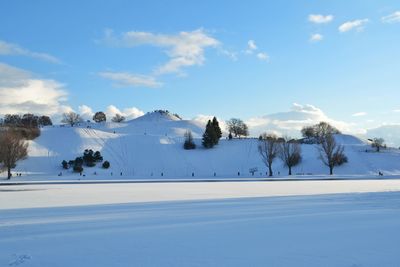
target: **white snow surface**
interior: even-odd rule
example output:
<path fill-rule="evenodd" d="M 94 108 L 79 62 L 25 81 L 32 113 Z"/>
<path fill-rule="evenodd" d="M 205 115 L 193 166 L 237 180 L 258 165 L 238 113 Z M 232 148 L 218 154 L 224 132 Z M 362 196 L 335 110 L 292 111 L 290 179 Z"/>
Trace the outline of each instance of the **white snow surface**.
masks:
<path fill-rule="evenodd" d="M 27 202 L 22 207 L 36 206 L 36 198 L 30 198 L 31 202 L 24 195 L 44 195 L 50 204 L 59 200 L 74 202 L 65 198 L 65 192 L 69 192 L 69 199 L 79 198 L 80 206 L 13 209 L 0 209 L 0 266 L 60 266 L 224 266 L 333 266 L 337 267 L 362 266 L 398 266 L 400 259 L 398 244 L 400 237 L 400 192 L 390 192 L 303 196 L 213 199 L 216 193 L 232 197 L 247 196 L 254 192 L 260 192 L 261 183 L 234 183 L 242 187 L 241 194 L 233 189 L 232 185 L 223 183 L 193 184 L 203 189 L 195 192 L 185 184 L 165 184 L 147 184 L 141 196 L 135 195 L 140 191 L 130 191 L 133 198 L 148 195 L 148 200 L 173 199 L 162 195 L 162 191 L 168 195 L 177 194 L 183 199 L 188 190 L 200 200 L 171 201 L 84 206 L 93 203 L 82 200 L 94 197 L 89 191 L 97 191 L 96 202 L 106 204 L 100 197 L 101 192 L 104 199 L 113 199 L 118 192 L 127 197 L 128 191 L 112 183 L 99 190 L 98 185 L 84 185 L 32 186 L 0 186 L 1 205 L 13 207 L 18 195 Z M 302 192 L 309 190 L 322 193 L 332 192 L 331 188 L 340 188 L 344 192 L 369 190 L 374 191 L 399 190 L 399 181 L 323 181 L 319 183 L 311 182 L 297 182 L 293 185 L 289 182 L 265 182 L 264 195 L 277 191 L 277 184 L 282 190 Z M 380 186 L 388 182 L 397 184 Z M 221 186 L 216 190 L 215 185 Z M 266 190 L 271 186 L 273 190 Z"/>
<path fill-rule="evenodd" d="M 71 206 L 116 204 L 127 203 L 193 200 L 205 200 L 235 198 L 263 197 L 280 196 L 309 195 L 347 193 L 382 192 L 400 191 L 400 180 L 395 179 L 391 180 L 342 180 L 320 181 L 279 181 L 257 182 L 182 182 L 160 183 L 130 183 L 84 184 L 40 184 L 18 185 L 0 185 L 0 209 L 16 209 Z"/>
<path fill-rule="evenodd" d="M 43 128 L 41 136 L 30 142 L 28 159 L 19 162 L 13 173 L 22 173 L 23 177 L 13 177 L 18 180 L 41 179 L 60 179 L 56 176 L 62 171 L 63 179 L 71 179 L 82 178 L 70 170 L 66 171 L 61 168 L 61 160 L 70 160 L 82 155 L 84 149 L 100 150 L 105 159 L 111 162 L 111 168 L 107 170 L 102 169 L 100 165 L 92 168 L 84 168 L 85 179 L 144 179 L 202 177 L 238 177 L 249 176 L 249 169 L 258 168 L 255 177 L 265 176 L 267 169 L 261 160 L 258 150 L 258 140 L 254 138 L 228 140 L 224 137 L 217 146 L 212 149 L 204 149 L 201 145 L 201 137 L 205 127 L 198 122 L 189 120 L 181 120 L 172 115 L 156 113 L 150 113 L 126 123 L 84 123 L 75 127 L 57 125 Z M 393 149 L 384 150 L 380 153 L 375 153 L 367 143 L 353 136 L 347 135 L 339 135 L 336 140 L 345 146 L 345 152 L 349 159 L 349 163 L 334 169 L 334 173 L 340 175 L 377 175 L 380 170 L 386 175 L 400 175 L 400 151 Z M 316 145 L 302 145 L 303 157 L 302 163 L 294 168 L 293 173 L 300 175 L 326 175 L 329 169 L 318 159 L 319 155 Z M 184 134 L 186 130 L 191 130 L 198 148 L 194 150 L 183 150 Z M 276 175 L 287 175 L 287 170 L 278 158 L 273 167 Z M 5 171 L 0 176 L 5 177 Z"/>

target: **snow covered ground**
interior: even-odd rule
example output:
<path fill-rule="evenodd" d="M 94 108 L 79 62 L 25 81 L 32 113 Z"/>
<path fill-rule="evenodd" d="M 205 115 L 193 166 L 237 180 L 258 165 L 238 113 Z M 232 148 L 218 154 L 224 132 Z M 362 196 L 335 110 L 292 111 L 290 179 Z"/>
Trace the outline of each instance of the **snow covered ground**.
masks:
<path fill-rule="evenodd" d="M 22 177 L 14 177 L 13 180 L 37 180 L 58 179 L 57 175 L 62 172 L 62 179 L 76 180 L 82 177 L 70 170 L 62 170 L 61 165 L 62 160 L 70 160 L 82 155 L 84 149 L 100 150 L 105 159 L 111 162 L 111 169 L 105 170 L 99 166 L 84 169 L 85 180 L 108 179 L 125 179 L 206 178 L 214 177 L 221 178 L 244 177 L 249 176 L 249 169 L 258 168 L 253 177 L 265 177 L 267 169 L 261 160 L 258 150 L 258 138 L 227 140 L 223 138 L 214 149 L 204 149 L 201 145 L 201 137 L 204 130 L 204 126 L 195 121 L 181 120 L 171 115 L 155 113 L 150 113 L 134 120 L 123 123 L 86 123 L 75 127 L 63 126 L 43 127 L 41 136 L 30 142 L 29 151 L 29 157 L 25 160 L 19 161 L 14 172 L 22 173 Z M 374 152 L 370 145 L 365 141 L 350 135 L 339 135 L 336 140 L 345 146 L 345 152 L 349 159 L 349 163 L 334 169 L 334 173 L 340 175 L 352 175 L 377 176 L 379 171 L 387 175 L 400 175 L 400 150 L 395 149 L 384 150 L 380 153 Z M 319 154 L 315 145 L 302 145 L 303 159 L 300 165 L 294 168 L 293 173 L 303 175 L 326 175 L 329 169 L 318 159 Z M 184 136 L 185 130 L 192 130 L 198 149 L 189 151 L 183 149 Z M 278 158 L 273 166 L 276 176 L 282 176 L 287 174 L 287 170 Z M 0 176 L 5 177 L 6 173 L 2 172 Z"/>
<path fill-rule="evenodd" d="M 127 203 L 192 200 L 205 200 L 235 198 L 261 197 L 328 194 L 400 191 L 400 180 L 345 180 L 323 181 L 292 181 L 246 182 L 182 182 L 160 183 L 133 183 L 79 184 L 37 184 L 0 186 L 0 209 L 12 209 L 93 205 L 103 204 L 102 205 Z"/>
<path fill-rule="evenodd" d="M 1 186 L 0 235 L 0 266 L 180 266 L 395 266 L 399 266 L 400 260 L 398 245 L 400 238 L 400 192 L 382 192 L 380 191 L 400 191 L 400 182 L 394 181 L 364 181 L 294 182 L 237 183 L 231 184 L 220 183 L 194 184 L 198 190 L 187 184 L 143 184 L 138 189 L 138 183 L 125 186 L 115 185 Z M 375 193 L 361 193 L 273 197 L 262 196 L 330 193 L 335 192 L 379 192 Z M 130 198 L 132 203 L 140 199 L 141 203 L 107 204 L 121 202 Z M 184 201 L 142 202 L 141 201 L 171 200 L 184 199 Z M 242 196 L 259 196 L 256 198 L 239 198 Z M 96 202 L 103 205 L 85 206 Z M 74 203 L 76 198 L 81 204 Z M 223 199 L 217 200 L 219 194 Z M 43 208 L 27 208 L 41 206 Z M 47 198 L 47 203 L 41 201 Z"/>

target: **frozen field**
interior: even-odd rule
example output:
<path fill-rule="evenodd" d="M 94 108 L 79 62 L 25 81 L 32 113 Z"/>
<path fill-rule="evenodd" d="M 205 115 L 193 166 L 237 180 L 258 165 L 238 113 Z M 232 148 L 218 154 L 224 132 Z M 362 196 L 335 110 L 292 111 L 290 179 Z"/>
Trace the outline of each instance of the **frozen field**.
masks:
<path fill-rule="evenodd" d="M 338 181 L 203 183 L 122 184 L 0 186 L 0 266 L 250 266 L 399 266 L 400 260 L 398 245 L 400 238 L 400 191 L 400 180 L 379 181 Z"/>

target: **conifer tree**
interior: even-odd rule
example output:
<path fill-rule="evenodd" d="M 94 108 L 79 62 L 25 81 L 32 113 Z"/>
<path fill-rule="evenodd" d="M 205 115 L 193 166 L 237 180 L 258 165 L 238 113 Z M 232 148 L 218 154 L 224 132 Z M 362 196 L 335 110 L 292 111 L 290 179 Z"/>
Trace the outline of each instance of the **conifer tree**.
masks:
<path fill-rule="evenodd" d="M 202 143 L 205 148 L 212 148 L 216 143 L 217 135 L 213 126 L 211 120 L 209 120 L 206 126 L 205 132 L 204 132 L 203 136 Z"/>
<path fill-rule="evenodd" d="M 216 137 L 215 144 L 218 144 L 219 140 L 222 136 L 222 131 L 219 125 L 219 123 L 216 117 L 214 117 L 212 121 L 212 125 L 216 134 Z"/>

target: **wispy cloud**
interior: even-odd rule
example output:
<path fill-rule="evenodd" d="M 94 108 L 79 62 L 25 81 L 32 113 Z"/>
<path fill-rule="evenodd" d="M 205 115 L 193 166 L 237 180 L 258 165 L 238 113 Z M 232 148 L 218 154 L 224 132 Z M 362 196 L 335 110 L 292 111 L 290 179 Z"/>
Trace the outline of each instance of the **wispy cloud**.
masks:
<path fill-rule="evenodd" d="M 247 43 L 247 48 L 243 51 L 241 52 L 247 55 L 253 55 L 257 58 L 262 61 L 269 61 L 269 57 L 268 53 L 260 51 L 254 40 L 249 40 Z"/>
<path fill-rule="evenodd" d="M 351 115 L 354 117 L 360 117 L 365 116 L 368 114 L 365 112 L 358 112 Z"/>
<path fill-rule="evenodd" d="M 342 33 L 347 32 L 353 30 L 362 31 L 364 28 L 365 24 L 369 22 L 369 19 L 358 19 L 360 20 L 355 20 L 346 22 L 339 26 L 338 30 Z"/>
<path fill-rule="evenodd" d="M 332 21 L 333 21 L 334 17 L 333 15 L 327 15 L 315 14 L 311 14 L 308 16 L 308 20 L 313 23 L 319 24 L 323 24 L 328 23 Z"/>
<path fill-rule="evenodd" d="M 34 52 L 27 49 L 23 48 L 16 44 L 10 43 L 0 40 L 0 55 L 12 55 L 25 56 L 45 61 L 56 64 L 60 64 L 61 60 L 53 56 L 46 53 L 44 53 Z"/>
<path fill-rule="evenodd" d="M 107 30 L 102 41 L 108 45 L 124 47 L 134 47 L 143 45 L 147 45 L 165 48 L 166 55 L 171 59 L 167 62 L 155 69 L 155 74 L 181 73 L 184 68 L 192 66 L 201 65 L 205 62 L 205 49 L 210 48 L 215 48 L 219 46 L 220 42 L 211 36 L 203 29 L 199 29 L 188 32 L 183 31 L 176 34 L 162 34 L 138 31 L 133 31 L 125 32 L 116 37 L 112 30 Z"/>
<path fill-rule="evenodd" d="M 147 87 L 154 88 L 161 87 L 162 83 L 158 82 L 155 78 L 155 77 L 137 74 L 125 72 L 101 72 L 97 74 L 103 78 L 111 80 L 115 82 L 113 86 L 120 87 Z"/>
<path fill-rule="evenodd" d="M 318 34 L 312 34 L 310 37 L 309 41 L 312 42 L 319 42 L 323 40 L 323 35 L 316 33 Z"/>
<path fill-rule="evenodd" d="M 257 53 L 257 57 L 258 59 L 263 61 L 267 61 L 269 60 L 269 56 L 268 54 L 264 52 L 259 52 L 261 53 Z"/>
<path fill-rule="evenodd" d="M 400 21 L 400 11 L 397 11 L 389 15 L 382 17 L 381 20 L 383 23 L 399 23 Z"/>
<path fill-rule="evenodd" d="M 254 50 L 255 52 L 258 48 L 254 40 L 249 40 L 247 44 L 247 50 L 246 48 L 245 53 L 250 54 L 254 53 Z"/>

